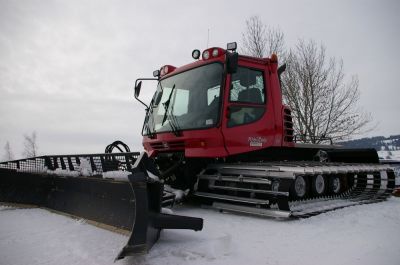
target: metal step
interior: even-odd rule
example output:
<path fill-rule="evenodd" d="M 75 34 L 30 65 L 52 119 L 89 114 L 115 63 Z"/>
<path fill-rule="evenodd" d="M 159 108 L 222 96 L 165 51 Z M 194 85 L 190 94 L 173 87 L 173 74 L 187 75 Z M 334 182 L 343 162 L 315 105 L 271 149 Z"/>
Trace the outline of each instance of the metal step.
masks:
<path fill-rule="evenodd" d="M 248 198 L 235 196 L 223 195 L 213 193 L 201 192 L 195 192 L 194 195 L 198 197 L 208 198 L 211 199 L 222 200 L 226 201 L 244 203 L 258 205 L 268 205 L 271 203 L 267 200 L 264 200 Z"/>
<path fill-rule="evenodd" d="M 231 191 L 235 191 L 250 192 L 266 194 L 274 195 L 289 196 L 289 193 L 287 192 L 283 192 L 266 190 L 252 189 L 235 187 L 227 186 L 221 186 L 213 185 L 209 185 L 209 188 L 212 189 L 219 189 Z"/>
<path fill-rule="evenodd" d="M 238 213 L 254 215 L 266 217 L 281 218 L 288 218 L 291 216 L 291 212 L 287 211 L 274 210 L 262 208 L 252 207 L 247 206 L 230 204 L 217 202 L 213 202 L 213 207 L 219 210 L 222 210 L 230 212 L 234 212 Z"/>

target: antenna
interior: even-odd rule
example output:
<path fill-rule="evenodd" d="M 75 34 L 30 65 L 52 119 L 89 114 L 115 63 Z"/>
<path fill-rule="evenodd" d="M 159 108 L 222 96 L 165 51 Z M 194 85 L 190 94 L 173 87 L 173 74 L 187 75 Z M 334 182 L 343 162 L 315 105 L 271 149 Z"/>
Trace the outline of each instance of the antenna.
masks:
<path fill-rule="evenodd" d="M 207 44 L 206 48 L 210 47 L 209 46 L 209 40 L 210 30 L 208 27 L 207 38 Z"/>

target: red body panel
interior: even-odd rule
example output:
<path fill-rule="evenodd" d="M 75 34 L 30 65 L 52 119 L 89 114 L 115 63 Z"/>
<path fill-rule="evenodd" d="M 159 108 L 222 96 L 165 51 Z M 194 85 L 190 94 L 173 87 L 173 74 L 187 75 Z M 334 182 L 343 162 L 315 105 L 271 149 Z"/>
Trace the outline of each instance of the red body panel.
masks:
<path fill-rule="evenodd" d="M 294 147 L 294 143 L 285 141 L 284 134 L 284 129 L 282 97 L 277 71 L 277 63 L 267 58 L 262 59 L 243 56 L 239 56 L 239 66 L 249 67 L 263 72 L 266 99 L 264 107 L 265 109 L 263 116 L 255 122 L 228 128 L 229 107 L 243 105 L 250 106 L 252 105 L 229 102 L 230 75 L 226 76 L 225 84 L 222 88 L 222 95 L 223 99 L 221 109 L 220 120 L 216 127 L 207 129 L 182 131 L 181 135 L 177 136 L 172 133 L 162 133 L 156 134 L 154 140 L 144 135 L 143 142 L 143 146 L 150 156 L 155 156 L 161 152 L 171 152 L 184 151 L 186 157 L 206 157 L 211 158 L 222 157 L 226 157 L 230 155 L 243 153 L 274 146 L 275 147 L 283 146 L 290 147 Z M 182 67 L 176 68 L 174 72 L 165 76 L 167 77 L 207 63 L 218 61 L 225 63 L 225 56 L 204 61 L 199 61 Z"/>
<path fill-rule="evenodd" d="M 184 151 L 186 157 L 226 157 L 228 154 L 225 148 L 222 134 L 220 128 L 209 128 L 211 129 L 191 130 L 183 131 L 181 136 L 177 137 L 172 133 L 163 133 L 157 134 L 155 138 L 151 139 L 145 136 L 143 140 L 143 145 L 149 156 L 153 157 L 162 152 L 175 152 Z"/>

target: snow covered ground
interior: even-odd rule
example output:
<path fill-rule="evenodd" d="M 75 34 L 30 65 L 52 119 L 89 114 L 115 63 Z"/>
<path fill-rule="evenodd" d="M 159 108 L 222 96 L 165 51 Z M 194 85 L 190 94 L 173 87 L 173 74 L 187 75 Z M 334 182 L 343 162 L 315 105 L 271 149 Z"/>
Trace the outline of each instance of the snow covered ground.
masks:
<path fill-rule="evenodd" d="M 387 202 L 351 207 L 323 214 L 306 219 L 286 221 L 222 213 L 209 209 L 181 207 L 174 209 L 175 213 L 201 217 L 205 219 L 204 228 L 202 232 L 184 231 L 163 231 L 161 239 L 146 257 L 129 257 L 114 263 L 118 264 L 231 264 L 294 264 L 298 265 L 323 264 L 372 264 L 389 265 L 400 264 L 400 198 L 390 198 Z M 120 235 L 65 216 L 56 214 L 43 209 L 20 209 L 0 207 L 0 265 L 77 264 L 113 264 L 114 258 L 127 240 L 127 236 Z"/>
<path fill-rule="evenodd" d="M 390 151 L 386 150 L 380 150 L 379 152 L 378 150 L 378 155 L 380 158 L 387 159 L 399 160 L 400 162 L 400 150 L 394 150 Z"/>

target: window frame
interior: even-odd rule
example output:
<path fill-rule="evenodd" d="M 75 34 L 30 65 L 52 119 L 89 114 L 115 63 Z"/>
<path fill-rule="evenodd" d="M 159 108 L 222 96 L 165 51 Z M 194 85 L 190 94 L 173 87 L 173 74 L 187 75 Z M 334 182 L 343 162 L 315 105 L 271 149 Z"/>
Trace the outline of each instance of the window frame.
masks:
<path fill-rule="evenodd" d="M 267 109 L 268 100 L 267 93 L 267 87 L 265 71 L 264 70 L 259 68 L 251 67 L 241 65 L 237 67 L 244 68 L 245 68 L 259 72 L 261 72 L 261 74 L 263 81 L 263 85 L 264 99 L 263 103 L 255 103 L 239 101 L 232 101 L 231 99 L 232 81 L 232 77 L 234 74 L 230 75 L 229 85 L 228 96 L 227 94 L 228 100 L 228 108 L 230 109 L 233 107 L 250 108 L 254 108 L 263 109 L 263 113 L 259 117 L 259 118 L 254 120 L 250 122 L 232 125 L 229 124 L 231 120 L 231 117 L 232 113 L 229 114 L 229 118 L 226 121 L 226 127 L 228 128 L 232 128 L 240 126 L 248 125 L 256 122 L 262 119 L 262 118 L 265 114 Z"/>

